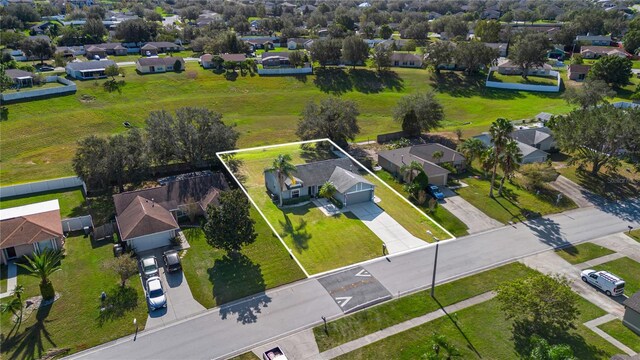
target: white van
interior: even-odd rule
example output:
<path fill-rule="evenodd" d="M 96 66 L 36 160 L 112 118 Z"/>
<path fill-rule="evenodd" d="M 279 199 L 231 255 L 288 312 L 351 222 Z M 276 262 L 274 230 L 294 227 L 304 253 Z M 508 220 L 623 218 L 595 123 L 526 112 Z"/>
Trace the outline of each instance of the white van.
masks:
<path fill-rule="evenodd" d="M 608 272 L 604 271 L 598 271 L 591 269 L 586 269 L 581 272 L 581 276 L 582 280 L 602 290 L 606 295 L 611 296 L 619 296 L 623 294 L 624 290 L 625 282 L 620 278 Z"/>

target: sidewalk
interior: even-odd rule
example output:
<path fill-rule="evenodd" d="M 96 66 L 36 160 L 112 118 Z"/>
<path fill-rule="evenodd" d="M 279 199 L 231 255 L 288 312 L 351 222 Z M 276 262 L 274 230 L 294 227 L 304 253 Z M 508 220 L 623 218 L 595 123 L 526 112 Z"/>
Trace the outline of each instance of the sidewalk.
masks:
<path fill-rule="evenodd" d="M 17 284 L 17 267 L 14 261 L 10 261 L 7 265 L 8 269 L 7 270 L 7 288 L 6 292 L 0 294 L 0 299 L 7 297 L 12 295 L 13 291 Z"/>
<path fill-rule="evenodd" d="M 611 336 L 597 327 L 612 320 L 616 319 L 616 317 L 610 314 L 608 314 L 603 316 L 584 323 L 585 326 L 600 336 L 619 349 L 623 351 L 627 354 L 632 356 L 637 354 L 634 351 Z"/>

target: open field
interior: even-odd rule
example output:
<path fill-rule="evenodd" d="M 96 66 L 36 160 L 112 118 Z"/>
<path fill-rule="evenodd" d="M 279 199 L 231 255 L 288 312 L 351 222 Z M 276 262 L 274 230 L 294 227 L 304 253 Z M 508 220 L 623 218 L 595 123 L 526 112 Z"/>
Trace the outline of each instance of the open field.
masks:
<path fill-rule="evenodd" d="M 252 217 L 256 220 L 255 229 L 258 236 L 255 242 L 243 248 L 239 257 L 234 259 L 228 256 L 225 251 L 213 248 L 206 241 L 203 231 L 199 228 L 189 228 L 183 230 L 191 247 L 187 252 L 182 262 L 185 275 L 195 299 L 208 309 L 247 296 L 263 292 L 268 289 L 304 278 L 304 274 L 297 264 L 290 256 L 255 209 L 252 209 Z"/>
<path fill-rule="evenodd" d="M 558 255 L 567 261 L 572 264 L 577 264 L 600 257 L 608 255 L 614 253 L 614 251 L 601 246 L 590 243 L 583 243 L 578 245 L 566 247 L 555 251 Z"/>
<path fill-rule="evenodd" d="M 445 109 L 444 130 L 452 130 L 461 126 L 466 136 L 484 131 L 498 116 L 516 119 L 529 118 L 542 111 L 557 113 L 567 112 L 571 109 L 558 94 L 541 94 L 484 88 L 483 76 L 467 78 L 458 73 L 444 72 L 438 76 L 422 69 L 397 69 L 383 76 L 378 76 L 373 71 L 361 69 L 351 72 L 329 69 L 317 69 L 315 75 L 300 77 L 278 77 L 240 76 L 234 81 L 228 81 L 224 77 L 202 69 L 194 63 L 188 63 L 185 72 L 138 76 L 133 67 L 127 67 L 126 83 L 121 92 L 106 93 L 102 86 L 103 81 L 77 81 L 78 92 L 73 95 L 8 105 L 9 119 L 0 123 L 0 132 L 6 135 L 0 138 L 3 183 L 8 184 L 72 175 L 71 162 L 77 140 L 89 134 L 104 135 L 126 131 L 122 124 L 125 120 L 138 127 L 143 127 L 145 120 L 151 110 L 172 110 L 184 106 L 203 106 L 223 113 L 226 123 L 236 124 L 240 135 L 238 147 L 255 146 L 296 140 L 295 131 L 299 115 L 307 101 L 321 99 L 333 94 L 356 102 L 360 109 L 359 123 L 361 132 L 356 141 L 373 139 L 377 134 L 400 130 L 400 126 L 391 119 L 393 107 L 400 98 L 416 91 L 435 90 Z"/>
<path fill-rule="evenodd" d="M 629 328 L 624 325 L 621 320 L 616 319 L 601 325 L 597 327 L 604 331 L 636 352 L 640 352 L 640 335 L 638 335 Z"/>
<path fill-rule="evenodd" d="M 325 333 L 323 325 L 314 328 L 315 338 L 321 352 L 394 325 L 439 309 L 439 305 L 429 294 L 430 290 L 425 290 L 369 308 L 328 323 L 329 334 Z M 519 263 L 513 263 L 448 283 L 437 286 L 435 292 L 438 300 L 444 307 L 495 289 L 501 283 L 506 279 L 513 280 L 535 273 L 535 271 Z"/>
<path fill-rule="evenodd" d="M 470 186 L 458 189 L 455 191 L 466 200 L 489 216 L 505 224 L 511 221 L 524 221 L 532 217 L 565 211 L 577 207 L 568 197 L 564 196 L 557 207 L 555 203 L 556 198 L 555 193 L 546 194 L 542 193 L 538 196 L 510 183 L 505 181 L 503 193 L 502 197 L 497 195 L 497 191 L 499 184 L 497 178 L 493 199 L 489 198 L 490 180 L 485 179 L 480 176 L 474 176 L 460 179 Z"/>
<path fill-rule="evenodd" d="M 336 216 L 326 216 L 311 203 L 306 205 L 290 206 L 281 209 L 271 200 L 266 191 L 263 172 L 279 154 L 291 154 L 293 164 L 300 164 L 334 157 L 330 154 L 318 151 L 302 151 L 299 145 L 286 145 L 267 149 L 238 152 L 234 157 L 242 161 L 239 174 L 245 188 L 272 225 L 309 273 L 316 273 L 370 259 L 381 255 L 382 241 L 356 217 L 350 211 Z M 445 239 L 449 236 L 381 183 L 370 175 L 365 175 L 377 186 L 375 193 L 382 201 L 378 205 L 415 236 L 419 236 L 426 240 L 431 240 L 425 232 L 429 228 L 439 239 Z"/>
<path fill-rule="evenodd" d="M 138 275 L 132 276 L 127 283 L 127 287 L 123 288 L 119 287 L 119 276 L 114 272 L 103 269 L 102 265 L 106 259 L 113 258 L 111 242 L 96 243 L 80 235 L 66 238 L 65 248 L 66 255 L 62 262 L 62 270 L 55 273 L 50 277 L 55 289 L 61 296 L 52 306 L 41 308 L 24 319 L 19 329 L 14 327 L 10 314 L 2 314 L 0 323 L 3 339 L 1 347 L 2 358 L 39 359 L 49 348 L 69 348 L 72 353 L 86 349 L 121 337 L 133 333 L 135 329 L 131 322 L 133 318 L 137 318 L 140 329 L 144 328 L 147 317 L 147 307 L 141 282 Z M 17 283 L 25 287 L 24 299 L 39 295 L 39 279 L 28 275 L 19 267 Z M 100 295 L 103 290 L 107 293 L 107 301 L 112 301 L 114 306 L 107 310 L 100 312 Z"/>
<path fill-rule="evenodd" d="M 605 270 L 618 276 L 625 281 L 625 285 L 624 294 L 630 297 L 636 292 L 640 290 L 640 263 L 626 257 L 625 257 L 593 267 L 596 270 Z"/>
<path fill-rule="evenodd" d="M 4 209 L 14 207 L 57 199 L 58 199 L 60 207 L 60 214 L 62 219 L 67 218 L 84 215 L 88 214 L 88 208 L 81 188 L 75 189 L 64 189 L 29 195 L 0 199 L 0 209 Z"/>
<path fill-rule="evenodd" d="M 338 359 L 419 359 L 432 350 L 431 345 L 433 334 L 443 335 L 453 345 L 460 351 L 462 359 L 480 358 L 495 359 L 522 359 L 524 354 L 520 354 L 512 338 L 511 322 L 506 320 L 497 300 L 493 299 L 468 308 L 381 340 L 337 358 Z M 603 314 L 602 310 L 578 297 L 578 306 L 581 311 L 575 330 L 571 330 L 565 338 L 553 339 L 553 343 L 557 342 L 567 344 L 572 348 L 575 357 L 582 360 L 599 359 L 607 359 L 621 351 L 581 324 Z M 596 313 L 600 314 L 592 317 Z"/>

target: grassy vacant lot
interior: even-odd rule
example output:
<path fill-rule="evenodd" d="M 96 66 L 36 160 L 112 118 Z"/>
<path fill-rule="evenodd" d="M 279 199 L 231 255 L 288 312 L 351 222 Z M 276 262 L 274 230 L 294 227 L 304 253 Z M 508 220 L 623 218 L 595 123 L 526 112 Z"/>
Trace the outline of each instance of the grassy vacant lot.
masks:
<path fill-rule="evenodd" d="M 422 210 L 450 232 L 457 237 L 463 236 L 468 234 L 468 227 L 461 221 L 442 206 L 438 206 L 431 212 L 427 206 L 416 205 Z M 404 190 L 403 185 L 398 182 L 391 174 L 386 171 L 382 170 L 375 173 L 379 177 L 397 191 L 407 198 L 409 198 L 408 193 Z"/>
<path fill-rule="evenodd" d="M 614 253 L 614 251 L 601 246 L 590 243 L 585 243 L 574 246 L 571 246 L 561 249 L 556 250 L 556 253 L 571 264 L 578 264 L 590 260 Z"/>
<path fill-rule="evenodd" d="M 624 325 L 621 320 L 616 319 L 601 325 L 597 327 L 604 331 L 636 352 L 640 352 L 640 336 Z"/>
<path fill-rule="evenodd" d="M 606 270 L 622 278 L 625 282 L 625 295 L 630 297 L 636 292 L 640 290 L 640 263 L 626 257 L 615 260 L 594 267 L 595 270 Z"/>
<path fill-rule="evenodd" d="M 435 90 L 445 109 L 444 130 L 450 130 L 461 127 L 466 135 L 482 132 L 499 116 L 513 119 L 530 118 L 540 112 L 562 113 L 571 110 L 560 95 L 512 91 L 484 88 L 484 76 L 468 78 L 459 73 L 445 72 L 438 76 L 421 69 L 397 69 L 383 76 L 369 70 L 359 69 L 354 72 L 318 69 L 315 75 L 300 77 L 277 77 L 241 76 L 233 81 L 226 80 L 224 76 L 200 68 L 194 63 L 188 63 L 184 72 L 141 76 L 136 74 L 133 67 L 127 67 L 126 83 L 121 92 L 106 93 L 102 86 L 105 80 L 77 82 L 78 90 L 74 95 L 8 105 L 9 120 L 0 123 L 0 132 L 7 135 L 0 138 L 2 168 L 0 174 L 6 184 L 72 175 L 71 162 L 77 140 L 90 134 L 105 135 L 125 131 L 123 121 L 142 128 L 150 110 L 170 110 L 185 106 L 203 106 L 223 113 L 226 123 L 235 124 L 240 134 L 239 147 L 263 145 L 296 140 L 295 131 L 299 116 L 306 102 L 336 95 L 356 102 L 360 110 L 359 122 L 361 132 L 356 141 L 371 139 L 377 134 L 400 130 L 400 125 L 392 121 L 392 110 L 399 99 L 407 94 L 431 89 Z"/>
<path fill-rule="evenodd" d="M 606 173 L 606 169 L 602 169 L 597 176 L 592 175 L 590 166 L 583 170 L 579 169 L 575 166 L 566 166 L 556 169 L 559 173 L 588 190 L 596 194 L 612 199 L 618 199 L 631 197 L 635 197 L 640 191 L 640 173 L 633 171 L 633 166 L 623 160 L 622 164 L 616 174 L 612 174 Z"/>
<path fill-rule="evenodd" d="M 108 242 L 96 243 L 82 236 L 68 237 L 65 244 L 66 255 L 62 262 L 62 269 L 51 276 L 55 289 L 62 296 L 52 306 L 42 308 L 25 318 L 19 329 L 15 328 L 9 314 L 2 314 L 0 323 L 3 340 L 1 347 L 2 358 L 22 358 L 26 359 L 39 358 L 50 348 L 69 348 L 71 352 L 77 352 L 127 335 L 135 331 L 130 321 L 136 317 L 142 330 L 147 320 L 147 308 L 144 293 L 138 276 L 132 276 L 124 289 L 119 287 L 119 277 L 113 272 L 103 269 L 102 264 L 108 259 L 112 258 L 112 244 Z M 24 299 L 39 295 L 39 279 L 27 275 L 20 267 L 17 282 L 25 287 Z M 107 301 L 114 301 L 115 305 L 108 310 L 100 312 L 100 295 L 103 290 L 108 294 Z"/>
<path fill-rule="evenodd" d="M 431 298 L 428 291 L 420 291 L 420 292 L 385 303 L 356 313 L 329 323 L 329 334 L 325 334 L 323 326 L 313 328 L 317 343 L 321 352 L 369 334 L 439 309 L 438 303 Z M 495 289 L 498 285 L 506 280 L 521 278 L 534 273 L 531 269 L 519 263 L 514 263 L 445 284 L 436 287 L 436 297 L 443 307 Z"/>
<path fill-rule="evenodd" d="M 365 347 L 339 357 L 336 359 L 419 359 L 432 350 L 431 346 L 432 337 L 434 333 L 445 336 L 448 341 L 459 349 L 463 359 L 479 358 L 496 359 L 520 359 L 526 354 L 519 354 L 513 341 L 511 330 L 511 322 L 506 320 L 497 300 L 493 299 L 489 301 L 473 306 L 417 327 L 373 343 Z M 601 310 L 583 299 L 578 298 L 579 307 L 582 313 L 577 322 L 577 329 L 570 331 L 566 337 L 551 340 L 570 345 L 576 358 L 581 360 L 600 359 L 607 359 L 621 351 L 581 324 L 605 313 Z"/>
<path fill-rule="evenodd" d="M 10 198 L 4 198 L 0 200 L 0 209 L 4 209 L 46 201 L 58 199 L 60 207 L 60 214 L 63 219 L 87 214 L 88 212 L 83 193 L 81 189 L 77 188 L 78 189 L 64 189 L 29 195 Z"/>
<path fill-rule="evenodd" d="M 507 83 L 511 83 L 531 85 L 542 85 L 553 86 L 557 85 L 558 80 L 554 77 L 533 76 L 529 76 L 525 79 L 519 75 L 504 75 L 493 71 L 488 79 L 491 81 Z"/>
<path fill-rule="evenodd" d="M 256 221 L 255 229 L 258 235 L 257 239 L 254 243 L 243 248 L 238 258 L 229 257 L 224 251 L 211 247 L 206 241 L 204 234 L 200 228 L 183 229 L 191 247 L 183 259 L 184 272 L 195 299 L 208 309 L 246 296 L 253 295 L 274 287 L 304 278 L 304 274 L 296 263 L 288 254 L 280 242 L 273 234 L 265 222 L 253 208 L 251 213 Z"/>
<path fill-rule="evenodd" d="M 629 233 L 626 234 L 640 243 L 640 229 L 635 229 L 637 230 L 634 230 Z"/>
<path fill-rule="evenodd" d="M 524 221 L 536 216 L 560 212 L 571 209 L 576 208 L 576 206 L 568 197 L 564 196 L 560 202 L 559 206 L 556 206 L 555 201 L 557 192 L 549 190 L 549 193 L 542 193 L 538 195 L 533 194 L 524 189 L 505 181 L 502 198 L 497 196 L 497 188 L 499 184 L 496 180 L 496 190 L 494 190 L 495 199 L 489 198 L 490 180 L 485 179 L 480 176 L 472 176 L 461 180 L 470 186 L 458 189 L 455 191 L 466 200 L 489 216 L 503 223 L 511 221 Z"/>
<path fill-rule="evenodd" d="M 293 206 L 280 209 L 272 202 L 265 189 L 263 172 L 277 155 L 286 153 L 292 155 L 292 164 L 299 164 L 320 159 L 325 159 L 331 156 L 317 151 L 302 151 L 298 145 L 237 153 L 236 158 L 243 162 L 240 172 L 245 187 L 259 207 L 309 273 L 315 273 L 328 270 L 373 258 L 381 254 L 382 243 L 380 239 L 350 212 L 330 217 L 325 215 L 312 204 Z M 378 205 L 416 236 L 427 239 L 426 229 L 431 229 L 435 235 L 442 239 L 449 238 L 446 234 L 376 179 L 368 178 L 377 185 L 376 194 L 382 201 Z"/>

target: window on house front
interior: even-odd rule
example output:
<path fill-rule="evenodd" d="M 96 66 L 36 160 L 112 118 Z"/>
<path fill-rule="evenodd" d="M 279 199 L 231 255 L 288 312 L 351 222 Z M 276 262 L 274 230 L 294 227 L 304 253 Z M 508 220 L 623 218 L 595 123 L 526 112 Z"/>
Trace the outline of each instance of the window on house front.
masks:
<path fill-rule="evenodd" d="M 298 198 L 300 195 L 299 190 L 292 190 L 291 195 L 292 198 Z"/>

